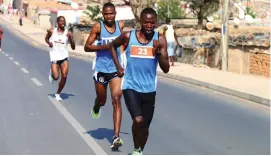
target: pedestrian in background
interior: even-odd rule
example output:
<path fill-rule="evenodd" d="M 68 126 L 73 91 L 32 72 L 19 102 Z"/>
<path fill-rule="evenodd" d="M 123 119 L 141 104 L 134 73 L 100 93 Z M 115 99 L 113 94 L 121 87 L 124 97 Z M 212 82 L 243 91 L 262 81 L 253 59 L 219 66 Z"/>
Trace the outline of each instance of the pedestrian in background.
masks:
<path fill-rule="evenodd" d="M 2 51 L 1 46 L 2 41 L 3 31 L 2 27 L 0 27 L 0 53 Z"/>
<path fill-rule="evenodd" d="M 20 26 L 24 25 L 22 23 L 23 18 L 23 14 L 22 11 L 20 11 L 19 16 L 19 22 Z"/>
<path fill-rule="evenodd" d="M 169 62 L 171 62 L 171 66 L 174 66 L 174 54 L 176 46 L 175 45 L 179 46 L 177 47 L 182 47 L 182 45 L 178 42 L 177 37 L 176 31 L 175 31 L 176 29 L 171 22 L 170 19 L 166 19 L 166 24 L 167 24 L 165 28 L 164 26 L 164 34 L 166 38 L 167 42 L 167 50 L 169 58 Z"/>

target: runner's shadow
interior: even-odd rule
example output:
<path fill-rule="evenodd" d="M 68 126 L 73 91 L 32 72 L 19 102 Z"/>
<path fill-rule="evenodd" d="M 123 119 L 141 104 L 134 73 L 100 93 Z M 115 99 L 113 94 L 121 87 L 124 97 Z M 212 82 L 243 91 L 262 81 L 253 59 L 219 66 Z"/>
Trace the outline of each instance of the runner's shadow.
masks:
<path fill-rule="evenodd" d="M 74 94 L 62 93 L 61 92 L 61 96 L 63 100 L 66 99 L 71 98 L 69 97 L 74 97 L 75 95 Z"/>
<path fill-rule="evenodd" d="M 94 138 L 100 140 L 107 139 L 110 144 L 111 144 L 113 135 L 114 135 L 114 133 L 113 129 L 103 128 L 99 128 L 95 130 L 93 130 L 86 132 L 88 134 Z M 124 135 L 130 134 L 125 132 L 120 132 L 120 134 L 126 134 Z"/>
<path fill-rule="evenodd" d="M 60 94 L 62 95 L 60 95 L 63 100 L 68 99 L 71 97 L 76 96 L 74 94 L 62 93 Z M 55 95 L 53 94 L 47 94 L 53 98 L 55 98 Z"/>

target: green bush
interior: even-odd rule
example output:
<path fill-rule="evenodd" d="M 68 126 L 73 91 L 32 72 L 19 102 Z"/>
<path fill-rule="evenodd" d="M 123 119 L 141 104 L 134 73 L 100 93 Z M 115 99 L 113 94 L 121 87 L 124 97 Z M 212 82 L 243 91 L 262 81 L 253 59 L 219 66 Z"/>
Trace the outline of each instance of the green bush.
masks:
<path fill-rule="evenodd" d="M 100 5 L 96 5 L 96 6 L 91 7 L 93 6 L 87 6 L 86 11 L 82 12 L 87 15 L 91 18 L 91 20 L 95 21 L 99 21 L 102 20 L 102 17 L 99 17 L 100 12 L 101 14 L 101 10 L 99 6 Z"/>
<path fill-rule="evenodd" d="M 254 20 L 257 16 L 256 13 L 254 13 L 251 7 L 247 7 L 246 10 L 246 14 L 250 15 Z"/>

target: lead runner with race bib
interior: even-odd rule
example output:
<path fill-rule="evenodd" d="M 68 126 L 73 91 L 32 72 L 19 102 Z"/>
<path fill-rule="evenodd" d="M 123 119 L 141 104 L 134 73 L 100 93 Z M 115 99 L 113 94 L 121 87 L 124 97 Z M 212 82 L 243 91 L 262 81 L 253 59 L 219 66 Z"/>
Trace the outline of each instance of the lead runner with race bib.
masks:
<path fill-rule="evenodd" d="M 123 33 L 110 44 L 110 52 L 114 61 L 119 76 L 123 76 L 121 88 L 123 92 L 125 102 L 128 110 L 133 120 L 132 129 L 134 145 L 134 149 L 131 155 L 142 155 L 146 143 L 149 135 L 149 129 L 154 113 L 156 92 L 157 76 L 157 68 L 158 62 L 163 72 L 166 73 L 169 71 L 169 66 L 167 49 L 166 38 L 162 34 L 158 34 L 158 32 L 154 31 L 157 20 L 157 14 L 155 10 L 151 8 L 146 8 L 141 11 L 140 19 L 141 29 Z M 119 61 L 117 55 L 117 48 L 122 45 L 127 45 L 125 51 L 126 61 L 124 66 L 125 68 L 125 72 Z"/>

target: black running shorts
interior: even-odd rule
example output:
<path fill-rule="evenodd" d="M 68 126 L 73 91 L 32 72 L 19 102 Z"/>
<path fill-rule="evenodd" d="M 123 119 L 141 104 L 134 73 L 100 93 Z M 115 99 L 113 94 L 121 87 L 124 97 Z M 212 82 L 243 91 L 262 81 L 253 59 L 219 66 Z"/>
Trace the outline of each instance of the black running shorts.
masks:
<path fill-rule="evenodd" d="M 58 64 L 60 67 L 62 63 L 66 61 L 69 61 L 69 58 L 68 57 L 62 60 L 52 61 L 50 62 L 53 64 Z"/>
<path fill-rule="evenodd" d="M 100 83 L 105 85 L 107 84 L 113 79 L 117 77 L 118 77 L 118 76 L 117 72 L 111 73 L 95 72 L 93 78 L 95 82 L 96 83 Z"/>
<path fill-rule="evenodd" d="M 145 127 L 149 127 L 153 117 L 155 106 L 155 100 L 156 92 L 145 93 L 141 93 L 134 90 L 128 89 L 124 90 L 123 89 L 123 94 L 124 98 L 128 111 L 129 111 L 132 118 L 133 119 L 138 116 L 142 116 L 143 118 L 143 126 Z"/>

